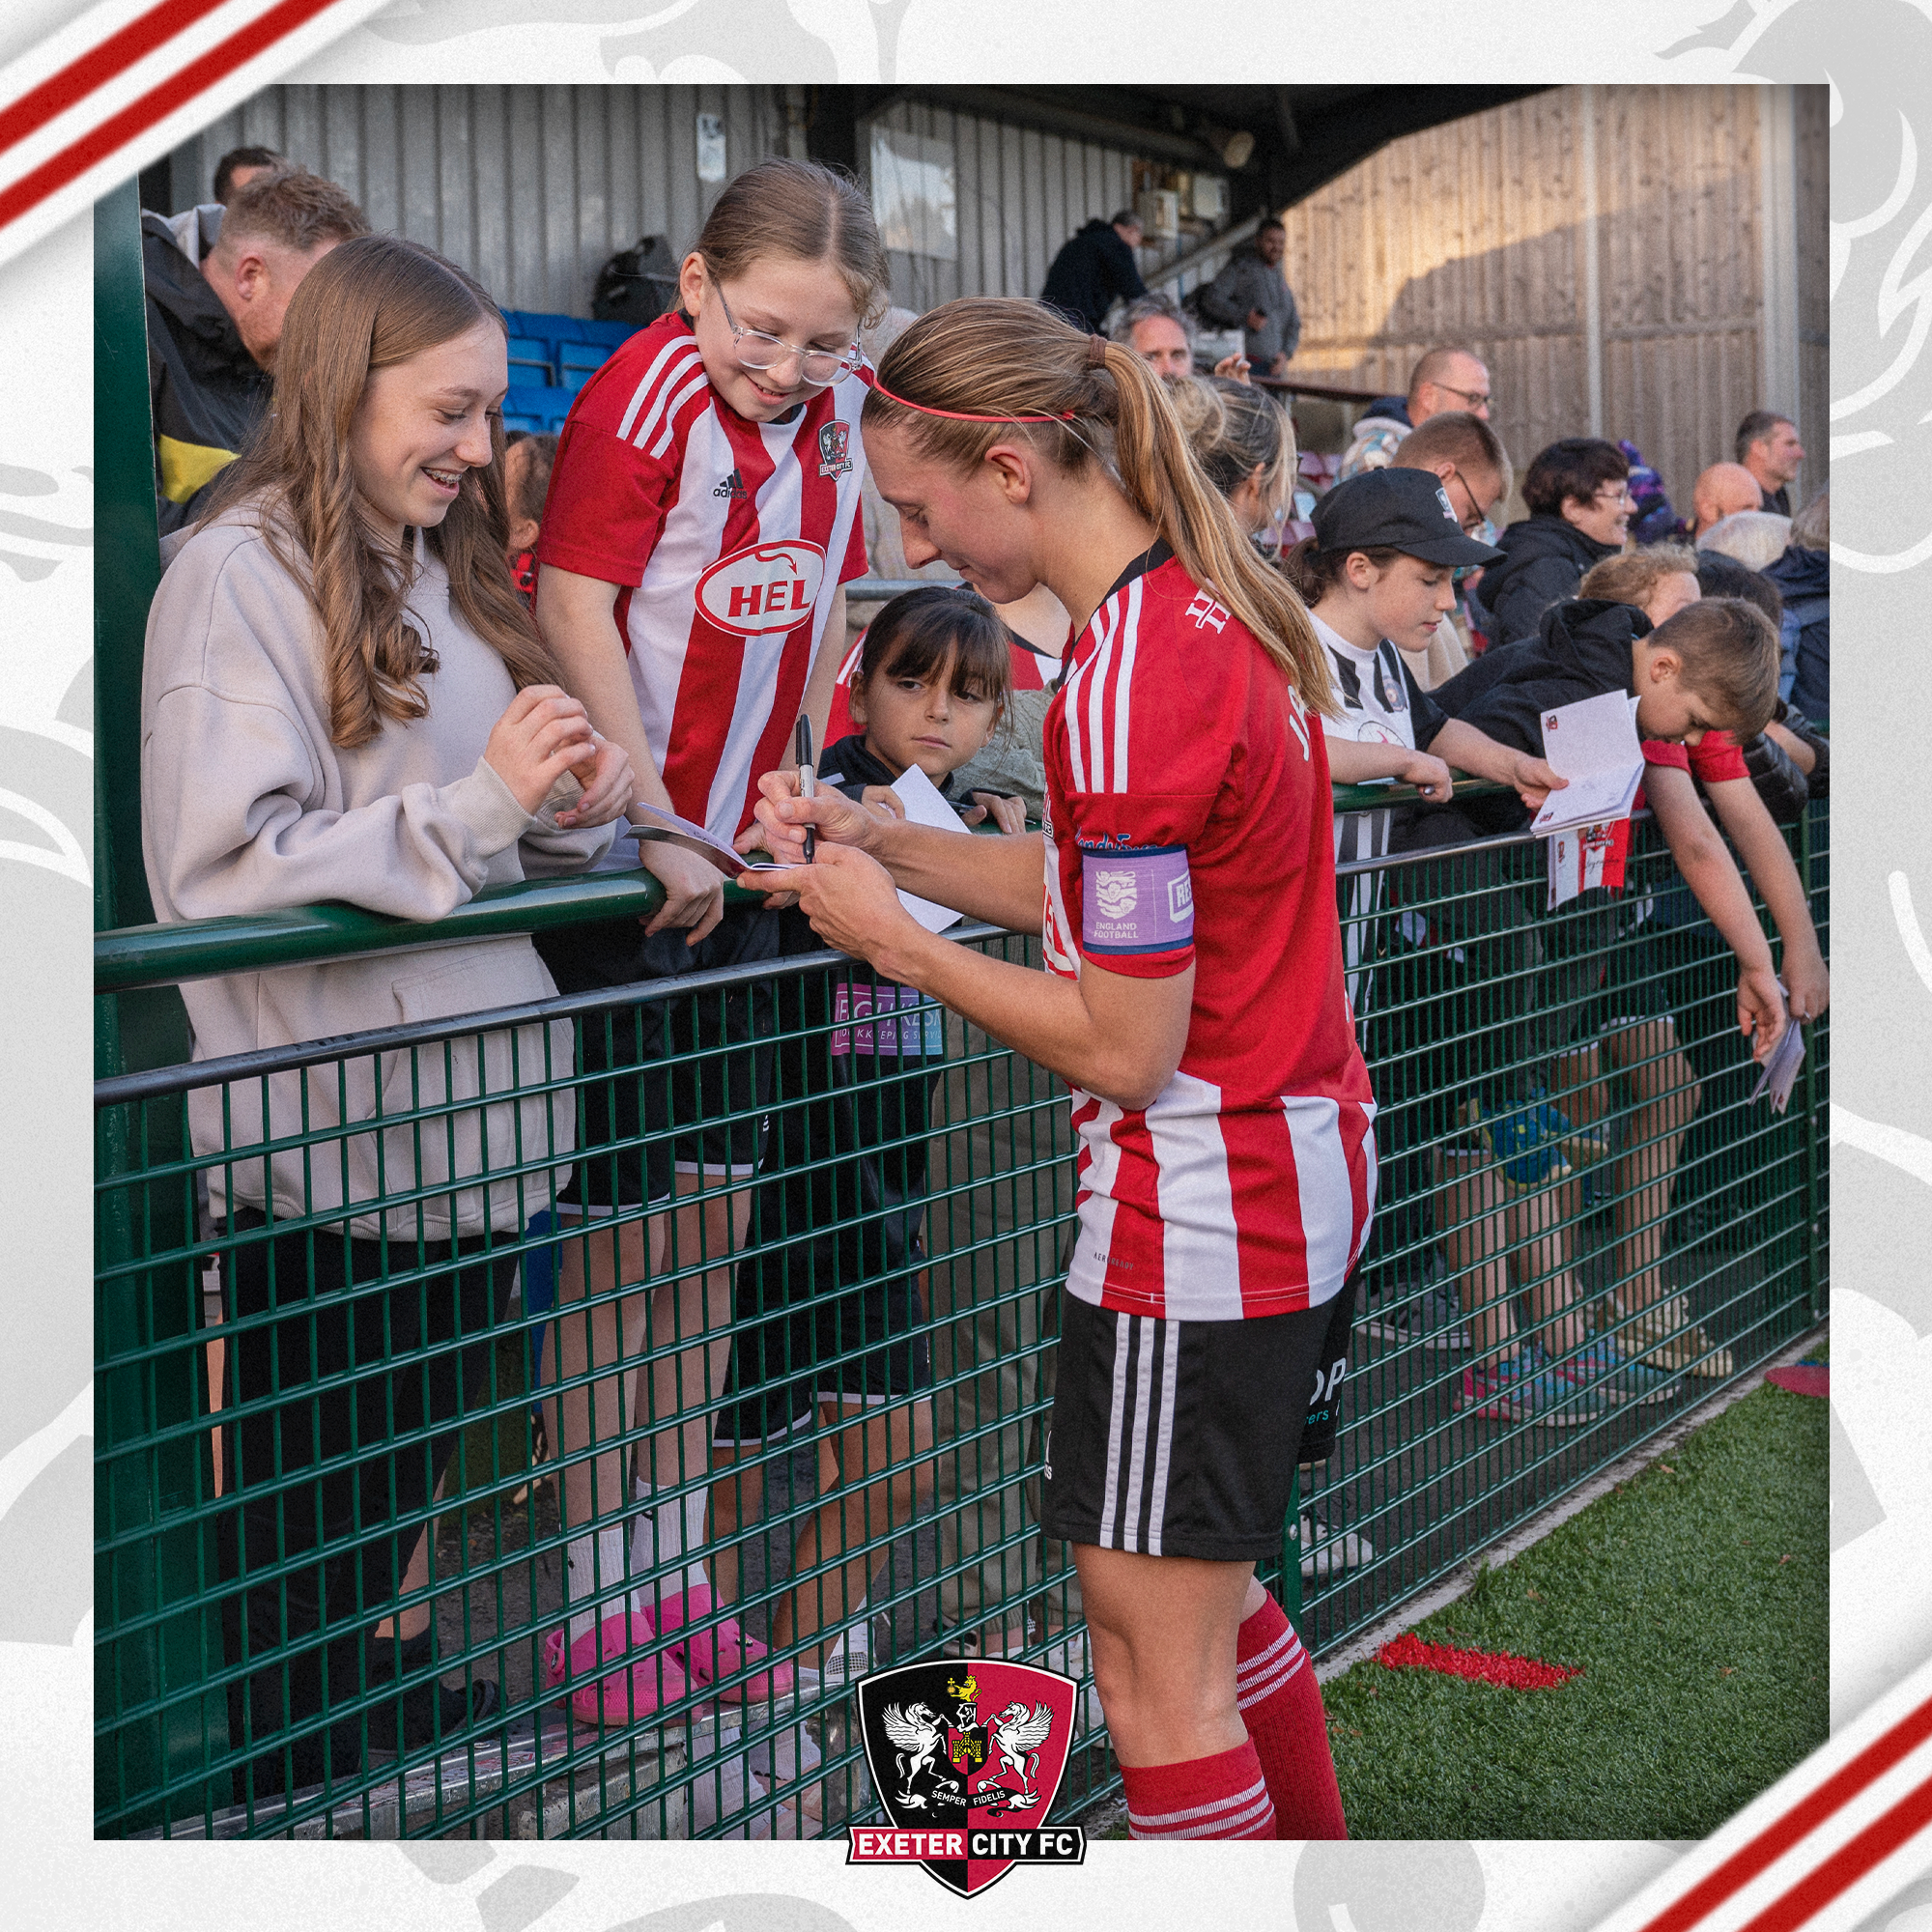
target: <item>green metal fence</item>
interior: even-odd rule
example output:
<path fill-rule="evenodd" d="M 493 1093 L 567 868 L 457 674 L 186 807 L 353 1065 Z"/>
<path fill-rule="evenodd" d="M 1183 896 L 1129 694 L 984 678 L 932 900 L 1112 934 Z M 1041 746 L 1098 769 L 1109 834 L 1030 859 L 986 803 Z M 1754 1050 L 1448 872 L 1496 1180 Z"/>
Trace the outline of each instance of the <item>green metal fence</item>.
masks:
<path fill-rule="evenodd" d="M 1065 1669 L 1090 1688 L 1060 1808 L 1073 1811 L 1114 1784 L 1071 1571 L 1033 1512 L 1075 1179 L 1064 1094 L 1049 1076 L 927 1002 L 909 1004 L 800 929 L 777 962 L 104 1080 L 98 1086 L 98 1832 L 111 1835 L 813 1835 L 876 1813 L 855 1728 L 859 1630 L 873 1666 L 981 1647 Z M 1817 1321 L 1825 1291 L 1823 1118 L 1827 1027 L 1818 1025 L 1788 1114 L 1753 1100 L 1722 948 L 1640 826 L 1627 893 L 1545 911 L 1541 842 L 1515 838 L 1343 867 L 1344 923 L 1380 1111 L 1381 1195 L 1333 1452 L 1304 1472 L 1273 1577 L 1319 1653 L 1359 1633 Z M 691 1045 L 617 1076 L 582 1070 L 583 1040 L 639 1041 L 737 1002 L 773 1071 L 768 1097 L 743 1085 L 744 1047 L 711 1110 L 762 1138 L 755 1177 L 685 1176 L 670 1208 L 554 1219 L 551 1193 L 594 1090 L 723 1064 Z M 101 935 L 98 984 L 109 1000 L 163 981 L 630 913 L 652 902 L 641 874 L 493 893 L 429 929 L 340 909 Z M 598 1562 L 606 1608 L 637 1601 L 666 1627 L 643 1651 L 682 1664 L 649 1714 L 598 1725 L 546 1677 L 571 1537 L 683 1499 L 717 1602 L 672 1631 L 664 1610 L 694 1579 L 687 1556 Z M 690 1662 L 729 1614 L 791 1669 L 787 1686 L 723 1653 L 707 1685 Z M 1824 927 L 1824 816 L 1818 810 L 1791 840 Z M 658 1117 L 626 1142 L 647 1157 L 696 1122 Z M 1037 964 L 1037 943 L 976 927 L 966 942 Z M 458 1254 L 430 1245 L 468 1206 L 479 1231 Z M 275 1176 L 274 1224 L 225 1204 L 263 1198 L 262 1173 Z M 1606 1336 L 1635 1368 L 1592 1360 Z"/>

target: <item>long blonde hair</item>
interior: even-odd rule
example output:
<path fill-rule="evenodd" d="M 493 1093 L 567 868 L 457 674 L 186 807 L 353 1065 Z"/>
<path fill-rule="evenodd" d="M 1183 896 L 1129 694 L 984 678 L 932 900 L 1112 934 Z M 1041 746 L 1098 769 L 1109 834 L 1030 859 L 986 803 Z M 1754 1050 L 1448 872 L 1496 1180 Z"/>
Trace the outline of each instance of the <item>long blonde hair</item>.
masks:
<path fill-rule="evenodd" d="M 1328 712 L 1334 703 L 1328 668 L 1301 601 L 1287 582 L 1260 559 L 1193 453 L 1161 382 L 1132 350 L 1082 334 L 1037 302 L 1010 298 L 969 298 L 948 303 L 922 317 L 896 340 L 878 370 L 881 388 L 906 400 L 910 409 L 876 389 L 866 399 L 864 427 L 892 426 L 921 454 L 957 469 L 972 469 L 996 442 L 1025 437 L 1059 469 L 1077 472 L 1095 461 L 1167 543 L 1190 578 L 1213 591 L 1254 636 L 1309 708 Z M 1004 420 L 958 420 L 922 412 L 935 409 Z"/>
<path fill-rule="evenodd" d="M 360 513 L 350 453 L 351 431 L 369 375 L 490 321 L 503 328 L 501 312 L 479 284 L 433 250 L 384 234 L 347 241 L 306 273 L 289 303 L 276 357 L 274 402 L 242 456 L 223 474 L 203 524 L 245 499 L 256 499 L 265 539 L 304 592 L 323 630 L 331 741 L 346 750 L 368 744 L 391 722 L 408 724 L 428 714 L 428 698 L 419 680 L 436 667 L 432 651 L 406 614 L 412 574 L 407 561 L 377 541 Z M 493 417 L 491 463 L 469 472 L 441 525 L 424 531 L 425 543 L 446 567 L 451 600 L 471 630 L 500 654 L 517 687 L 558 681 L 557 668 L 508 571 L 502 424 Z"/>

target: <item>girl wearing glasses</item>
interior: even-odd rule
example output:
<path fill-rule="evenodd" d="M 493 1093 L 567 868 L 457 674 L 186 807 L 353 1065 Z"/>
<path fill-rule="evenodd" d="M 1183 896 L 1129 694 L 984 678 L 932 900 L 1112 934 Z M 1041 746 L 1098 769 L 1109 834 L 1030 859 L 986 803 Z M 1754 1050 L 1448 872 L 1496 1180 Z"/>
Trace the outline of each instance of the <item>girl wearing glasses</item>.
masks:
<path fill-rule="evenodd" d="M 777 157 L 750 168 L 722 192 L 680 273 L 678 306 L 626 342 L 580 391 L 560 438 L 539 543 L 537 617 L 569 687 L 604 734 L 631 753 L 637 800 L 700 822 L 728 842 L 750 827 L 757 776 L 785 765 L 801 710 L 821 733 L 844 639 L 842 583 L 867 568 L 860 517 L 860 328 L 884 302 L 888 269 L 867 200 L 850 180 L 820 165 Z M 593 1013 L 582 1026 L 586 1158 L 559 1209 L 580 1219 L 583 1238 L 565 1241 L 559 1278 L 557 1448 L 563 1466 L 567 1626 L 550 1636 L 549 1671 L 586 1720 L 620 1724 L 692 1690 L 728 1700 L 759 1699 L 791 1675 L 717 1610 L 699 1562 L 710 1455 L 703 1403 L 721 1389 L 729 1349 L 731 1255 L 745 1232 L 753 1178 L 773 1065 L 770 988 L 758 985 Z M 779 952 L 778 914 L 760 907 L 724 912 L 720 874 L 702 859 L 665 843 L 646 843 L 640 859 L 666 889 L 656 917 L 579 925 L 549 935 L 539 947 L 566 993 L 768 959 Z"/>

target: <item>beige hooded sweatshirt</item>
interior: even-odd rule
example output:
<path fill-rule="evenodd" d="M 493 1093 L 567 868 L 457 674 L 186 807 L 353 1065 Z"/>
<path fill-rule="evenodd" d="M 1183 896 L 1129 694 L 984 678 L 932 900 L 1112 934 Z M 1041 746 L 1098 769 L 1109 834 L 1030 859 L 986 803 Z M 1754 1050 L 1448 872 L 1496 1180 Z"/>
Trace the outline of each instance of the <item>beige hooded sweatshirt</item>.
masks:
<path fill-rule="evenodd" d="M 321 628 L 300 587 L 274 555 L 245 504 L 187 540 L 173 556 L 150 609 L 143 677 L 142 791 L 145 866 L 157 918 L 169 923 L 270 911 L 332 899 L 416 921 L 441 918 L 484 886 L 581 870 L 610 846 L 612 827 L 559 832 L 551 815 L 529 816 L 481 755 L 493 725 L 515 695 L 508 668 L 452 608 L 444 567 L 419 541 L 410 612 L 440 664 L 422 678 L 429 713 L 352 751 L 331 744 Z M 573 1029 L 561 1020 L 335 1062 L 268 1078 L 270 1137 L 318 1132 L 458 1102 L 452 1112 L 299 1148 L 208 1169 L 213 1212 L 246 1205 L 279 1219 L 347 1208 L 354 1234 L 431 1240 L 521 1229 L 567 1177 L 566 1165 L 461 1187 L 575 1146 L 572 1094 L 462 1106 L 572 1073 Z M 551 997 L 556 988 L 526 937 L 518 935 L 184 983 L 197 1061 Z M 255 1077 L 190 1094 L 191 1144 L 202 1156 L 261 1145 L 263 1082 Z"/>

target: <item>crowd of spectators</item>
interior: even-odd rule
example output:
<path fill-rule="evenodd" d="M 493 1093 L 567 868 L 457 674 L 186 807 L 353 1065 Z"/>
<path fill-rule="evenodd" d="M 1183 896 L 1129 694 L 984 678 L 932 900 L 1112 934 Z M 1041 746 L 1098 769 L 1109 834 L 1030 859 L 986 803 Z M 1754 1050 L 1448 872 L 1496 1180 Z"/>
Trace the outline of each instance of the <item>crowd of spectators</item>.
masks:
<path fill-rule="evenodd" d="M 680 303 L 585 385 L 562 437 L 500 433 L 501 317 L 487 292 L 431 252 L 379 236 L 337 185 L 255 147 L 223 156 L 211 204 L 143 220 L 157 505 L 170 564 L 151 629 L 144 798 L 160 915 L 187 919 L 330 896 L 432 918 L 487 883 L 604 864 L 618 815 L 673 811 L 745 846 L 754 796 L 794 711 L 844 720 L 826 781 L 873 805 L 916 765 L 957 811 L 1017 833 L 1042 805 L 1041 734 L 1068 613 L 1041 587 L 1004 605 L 938 585 L 890 606 L 848 651 L 842 584 L 866 573 L 884 506 L 860 507 L 861 340 L 878 360 L 902 327 L 868 217 L 788 162 L 721 201 L 680 280 Z M 1781 832 L 1829 782 L 1829 525 L 1824 493 L 1791 514 L 1804 451 L 1788 417 L 1754 410 L 1664 541 L 1632 546 L 1634 450 L 1598 436 L 1555 440 L 1521 470 L 1522 518 L 1496 527 L 1518 483 L 1480 356 L 1443 345 L 1360 417 L 1305 540 L 1281 555 L 1297 475 L 1291 415 L 1250 374 L 1284 375 L 1301 327 L 1272 220 L 1185 306 L 1142 281 L 1137 218 L 1089 221 L 1055 257 L 1041 300 L 1137 356 L 1158 379 L 1195 469 L 1306 606 L 1336 698 L 1323 726 L 1335 782 L 1406 784 L 1401 800 L 1337 819 L 1335 858 L 1347 865 L 1519 833 L 1554 785 L 1539 722 L 1548 707 L 1618 691 L 1636 706 L 1650 812 L 1583 902 L 1453 950 L 1373 871 L 1351 873 L 1339 902 L 1353 1013 L 1384 1094 L 1384 1222 L 1339 1307 L 1323 1359 L 1345 1363 L 1361 1283 L 1375 1333 L 1468 1355 L 1460 1403 L 1469 1416 L 1576 1427 L 1618 1403 L 1660 1401 L 1731 1366 L 1669 1273 L 1677 1177 L 1720 1151 L 1719 1094 L 1830 998 L 1825 967 Z M 980 1170 L 1013 1162 L 1011 1122 L 980 1112 L 948 1063 L 988 1036 L 873 976 L 865 1039 L 773 1074 L 770 994 L 748 989 L 703 1020 L 642 1005 L 629 1053 L 581 1028 L 572 1053 L 611 1091 L 554 1210 L 573 1228 L 618 1216 L 622 1235 L 572 1242 L 555 1292 L 594 1320 L 556 1323 L 550 1422 L 569 1547 L 547 1676 L 588 1722 L 633 1722 L 699 1683 L 743 1701 L 807 1671 L 858 1673 L 867 1653 L 867 1539 L 939 1501 L 950 1638 L 993 1653 L 1041 1634 L 1010 1606 L 1061 1564 L 1010 1552 L 1024 1509 L 1010 1484 L 982 1504 L 944 1445 L 975 1418 L 933 1416 L 934 1366 L 1010 1417 L 1037 1400 L 1041 1314 L 1018 1315 L 1005 1277 L 991 1318 L 922 1245 L 928 1130 Z M 409 1018 L 772 959 L 812 943 L 784 908 L 726 909 L 718 874 L 676 845 L 644 845 L 666 903 L 644 933 L 624 921 L 503 941 Z M 702 719 L 680 668 L 698 572 L 722 562 L 752 463 L 821 480 L 779 535 L 824 559 L 800 631 L 744 634 Z M 819 1587 L 786 1596 L 767 1633 L 783 1663 L 731 1613 L 737 1560 L 709 1547 L 757 1515 L 771 1448 L 805 1422 L 829 1432 L 825 1494 L 793 1557 Z M 219 982 L 193 995 L 200 1053 L 392 1023 L 408 952 L 379 967 L 321 965 L 286 1012 Z M 798 1244 L 774 1276 L 752 1259 L 618 1300 L 685 1256 L 742 1250 L 759 1188 L 769 1222 L 847 1211 L 813 1163 L 834 1144 L 895 1229 L 888 1254 Z M 329 1673 L 422 1670 L 425 1622 L 413 1612 L 317 1645 L 308 1675 L 242 1674 L 230 1709 L 260 1743 L 327 1705 Z M 471 1254 L 511 1209 L 467 1179 L 453 1146 L 450 1218 L 424 1252 L 475 1333 L 503 1313 L 508 1279 Z M 229 1581 L 286 1559 L 270 1406 L 224 1444 L 239 1508 L 222 1548 Z M 425 1505 L 477 1365 L 457 1350 L 412 1410 L 438 1449 L 386 1499 L 366 1485 L 334 1497 L 333 1527 Z M 334 1576 L 242 1589 L 225 1634 L 233 1664 L 324 1630 Z M 696 1053 L 765 1104 L 776 1076 L 819 1097 L 767 1144 L 754 1118 L 714 1131 L 709 1073 L 658 1078 L 659 1060 Z M 232 1270 L 231 1312 L 247 1316 L 303 1259 L 273 1236 L 273 1190 L 213 1203 L 270 1261 Z M 853 1329 L 895 1338 L 816 1381 L 796 1361 L 842 1346 L 824 1280 L 885 1271 L 878 1308 L 845 1310 Z M 487 1717 L 493 1701 L 427 1685 L 393 1721 L 405 1744 Z M 312 1727 L 285 1762 L 267 1750 L 237 1776 L 258 1798 L 358 1747 Z M 1311 1577 L 1372 1557 L 1368 1540 L 1318 1511 L 1302 1522 Z M 1593 1206 L 1608 1217 L 1615 1288 L 1597 1307 L 1580 1288 L 1577 1238 Z M 743 1775 L 798 1790 L 813 1761 L 804 1733 L 773 1740 Z M 824 1027 L 858 1019 L 858 981 L 825 973 L 794 994 Z M 359 1577 L 378 1607 L 425 1578 L 421 1538 Z M 634 1399 L 615 1379 L 648 1333 L 695 1336 Z M 883 1140 L 853 1112 L 852 1081 L 885 1082 L 900 1125 Z M 382 1215 L 346 1243 L 340 1293 L 381 1268 Z M 267 1404 L 278 1370 L 243 1333 L 234 1391 Z M 221 571 L 259 582 L 256 623 L 208 605 Z M 1048 1631 L 1073 1668 L 1080 1587 L 1064 1574 Z M 1341 1374 L 1318 1378 L 1305 1440 L 1328 1451 Z M 1019 1423 L 978 1437 L 980 1461 L 1014 1466 L 1035 1449 Z M 1242 332 L 1242 349 L 1198 370 L 1196 317 Z M 353 1439 L 352 1399 L 312 1423 L 318 1460 Z M 650 393 L 671 456 L 622 436 Z M 689 446 L 724 508 L 675 497 Z M 527 1129 L 568 1151 L 573 1125 L 526 1098 Z M 1628 855 L 1670 881 L 1640 898 L 1614 891 Z M 1781 965 L 1759 928 L 1732 847 L 1774 917 Z M 975 1242 L 1012 1232 L 1013 1211 L 970 1208 Z M 1745 1043 L 1711 1020 L 1729 974 Z M 663 1160 L 599 1152 L 664 1129 Z M 346 1330 L 327 1367 L 373 1376 Z M 1459 799 L 1456 772 L 1501 783 L 1501 797 Z M 1475 990 L 1492 971 L 1512 986 L 1499 1008 Z M 773 251 L 810 275 L 760 278 Z M 1481 1071 L 1447 1069 L 1482 1035 Z M 220 787 L 183 768 L 198 745 Z M 686 1414 L 725 1398 L 714 1429 Z"/>

